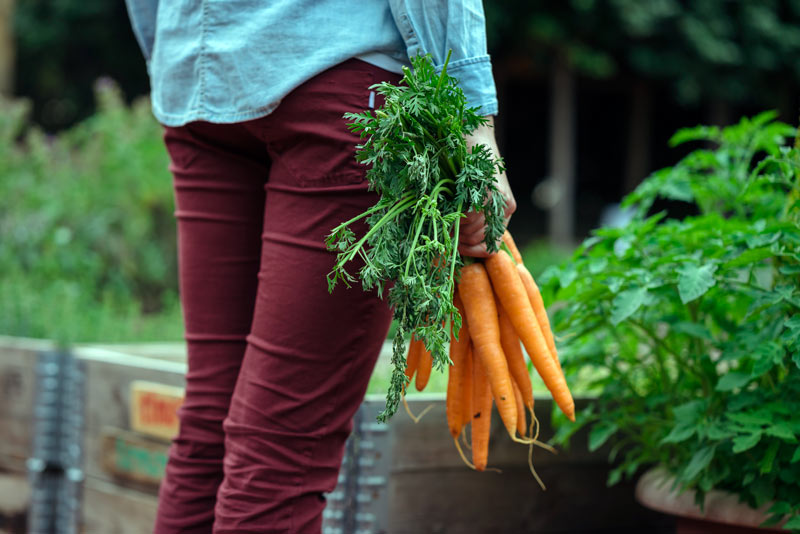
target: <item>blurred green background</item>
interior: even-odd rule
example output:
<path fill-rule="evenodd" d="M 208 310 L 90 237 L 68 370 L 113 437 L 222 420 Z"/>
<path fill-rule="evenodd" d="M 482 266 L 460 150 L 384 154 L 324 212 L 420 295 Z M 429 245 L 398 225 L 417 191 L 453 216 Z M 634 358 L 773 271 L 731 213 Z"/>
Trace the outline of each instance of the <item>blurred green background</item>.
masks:
<path fill-rule="evenodd" d="M 52 338 L 62 342 L 180 340 L 182 332 L 177 289 L 175 231 L 171 182 L 160 127 L 149 112 L 147 70 L 130 28 L 123 3 L 94 0 L 2 0 L 0 10 L 0 334 Z M 800 78 L 800 1 L 571 0 L 557 3 L 540 0 L 485 1 L 490 46 L 500 102 L 497 132 L 519 206 L 510 226 L 535 274 L 564 259 L 573 246 L 595 226 L 616 222 L 614 205 L 646 175 L 679 159 L 684 154 L 665 143 L 677 128 L 702 123 L 724 125 L 763 109 L 777 109 L 781 120 L 796 124 Z"/>

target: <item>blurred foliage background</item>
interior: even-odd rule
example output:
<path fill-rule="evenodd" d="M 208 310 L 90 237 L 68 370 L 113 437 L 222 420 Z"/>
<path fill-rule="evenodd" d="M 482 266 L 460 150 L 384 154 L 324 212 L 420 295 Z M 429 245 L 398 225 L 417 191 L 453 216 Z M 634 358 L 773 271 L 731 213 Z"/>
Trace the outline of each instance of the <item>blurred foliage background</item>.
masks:
<path fill-rule="evenodd" d="M 147 99 L 138 99 L 129 107 L 123 102 L 119 89 L 107 78 L 96 84 L 97 110 L 92 116 L 55 136 L 26 123 L 28 108 L 26 101 L 3 102 L 0 117 L 0 333 L 56 339 L 64 343 L 79 340 L 119 341 L 143 338 L 179 339 L 181 334 L 177 295 L 175 233 L 171 184 L 159 126 L 152 117 Z"/>
<path fill-rule="evenodd" d="M 171 182 L 160 128 L 149 111 L 147 69 L 129 25 L 124 3 L 95 0 L 5 0 L 0 13 L 0 138 L 0 334 L 56 338 L 64 342 L 181 339 L 175 259 L 176 253 Z M 680 127 L 698 124 L 727 124 L 764 109 L 777 109 L 781 120 L 796 124 L 800 80 L 800 0 L 567 0 L 558 3 L 541 0 L 486 0 L 487 27 L 501 109 L 496 129 L 519 206 L 510 228 L 526 249 L 526 260 L 536 272 L 565 258 L 570 248 L 598 224 L 615 224 L 615 203 L 651 172 L 678 160 L 685 153 L 667 147 L 667 138 Z"/>

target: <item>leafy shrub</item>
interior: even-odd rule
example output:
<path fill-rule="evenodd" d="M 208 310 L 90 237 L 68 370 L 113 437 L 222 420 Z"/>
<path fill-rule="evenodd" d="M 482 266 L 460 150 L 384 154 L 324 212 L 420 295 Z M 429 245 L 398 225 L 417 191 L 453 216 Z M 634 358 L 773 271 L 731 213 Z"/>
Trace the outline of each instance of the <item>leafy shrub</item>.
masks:
<path fill-rule="evenodd" d="M 757 508 L 770 502 L 774 522 L 790 515 L 789 528 L 800 528 L 800 341 L 800 150 L 784 146 L 795 130 L 774 120 L 775 114 L 765 113 L 723 129 L 704 127 L 681 130 L 672 139 L 672 145 L 698 140 L 718 147 L 697 149 L 673 167 L 656 172 L 623 202 L 638 210 L 634 221 L 622 229 L 599 229 L 581 245 L 569 262 L 547 272 L 542 280 L 562 306 L 554 315 L 555 329 L 562 338 L 565 370 L 590 374 L 598 402 L 578 416 L 578 425 L 562 425 L 556 438 L 563 443 L 579 428 L 590 424 L 589 445 L 594 451 L 608 441 L 615 466 L 610 475 L 609 484 L 634 474 L 643 465 L 660 464 L 674 474 L 681 486 L 696 488 L 699 502 L 711 487 L 735 492 L 743 501 Z M 657 197 L 694 204 L 700 213 L 678 220 L 648 213 Z"/>
<path fill-rule="evenodd" d="M 177 313 L 176 249 L 171 179 L 167 169 L 168 159 L 161 138 L 160 127 L 152 117 L 147 100 L 139 100 L 127 108 L 116 86 L 107 80 L 96 84 L 99 113 L 54 138 L 26 124 L 28 105 L 22 101 L 1 103 L 0 110 L 0 332 L 22 336 L 55 337 L 65 341 L 135 337 L 145 314 L 165 313 L 174 319 Z M 174 337 L 179 326 L 167 326 L 168 337 Z"/>

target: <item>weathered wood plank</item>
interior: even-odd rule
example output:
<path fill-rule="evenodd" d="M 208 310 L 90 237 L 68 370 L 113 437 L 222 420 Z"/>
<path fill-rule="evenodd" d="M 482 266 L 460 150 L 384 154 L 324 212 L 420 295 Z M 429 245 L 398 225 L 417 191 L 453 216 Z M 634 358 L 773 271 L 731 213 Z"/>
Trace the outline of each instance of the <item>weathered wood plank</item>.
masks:
<path fill-rule="evenodd" d="M 0 525 L 10 524 L 15 522 L 19 522 L 19 518 L 24 518 L 30 502 L 31 492 L 31 488 L 27 476 L 20 474 L 4 473 L 0 473 Z"/>
<path fill-rule="evenodd" d="M 33 427 L 34 405 L 36 393 L 36 369 L 37 357 L 40 352 L 53 349 L 53 343 L 46 341 L 0 336 L 0 437 L 0 468 L 11 471 L 25 472 L 25 460 L 30 456 L 33 436 Z"/>
<path fill-rule="evenodd" d="M 131 384 L 136 380 L 155 382 L 180 387 L 185 386 L 186 363 L 160 360 L 155 358 L 137 356 L 91 347 L 82 347 L 75 350 L 75 356 L 84 361 L 86 373 L 86 407 L 85 422 L 88 436 L 107 426 L 112 426 L 120 428 L 130 428 L 130 400 Z"/>
<path fill-rule="evenodd" d="M 622 484 L 608 489 L 605 484 L 607 470 L 602 466 L 550 466 L 540 468 L 540 474 L 548 483 L 547 491 L 542 491 L 526 469 L 514 468 L 504 470 L 502 474 L 451 469 L 397 473 L 392 476 L 390 490 L 389 534 L 506 534 L 535 533 L 540 534 L 645 532 L 649 534 L 670 533 L 674 531 L 670 521 L 637 505 L 633 499 L 632 484 Z"/>
<path fill-rule="evenodd" d="M 120 487 L 111 483 L 90 478 L 85 481 L 83 495 L 83 532 L 87 533 L 120 534 L 141 534 L 151 532 L 154 524 L 157 508 L 157 496 L 130 489 Z"/>
<path fill-rule="evenodd" d="M 154 480 L 138 480 L 134 477 L 121 476 L 107 469 L 103 462 L 104 446 L 109 438 L 104 438 L 104 430 L 110 428 L 128 430 L 132 428 L 131 405 L 132 384 L 138 381 L 157 383 L 167 387 L 182 388 L 185 384 L 186 363 L 160 360 L 156 358 L 131 355 L 96 347 L 82 347 L 75 350 L 75 356 L 84 362 L 86 375 L 84 444 L 85 470 L 86 476 L 95 480 L 136 489 L 142 493 L 155 494 Z M 153 445 L 165 455 L 169 445 L 163 440 L 153 440 Z M 146 439 L 139 434 L 139 439 Z"/>

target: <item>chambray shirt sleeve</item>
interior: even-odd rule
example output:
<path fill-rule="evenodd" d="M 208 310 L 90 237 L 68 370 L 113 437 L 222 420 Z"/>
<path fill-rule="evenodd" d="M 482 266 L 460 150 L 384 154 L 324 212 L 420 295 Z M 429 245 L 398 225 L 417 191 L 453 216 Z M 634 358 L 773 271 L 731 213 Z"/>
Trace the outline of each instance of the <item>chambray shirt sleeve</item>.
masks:
<path fill-rule="evenodd" d="M 126 0 L 126 5 L 134 34 L 141 49 L 149 68 L 149 64 L 151 59 L 155 39 L 156 19 L 159 0 Z"/>
<path fill-rule="evenodd" d="M 436 66 L 441 67 L 447 56 L 448 50 L 452 49 L 452 55 L 447 69 L 449 74 L 457 78 L 470 106 L 479 107 L 482 115 L 497 115 L 498 104 L 490 57 L 487 52 L 485 15 L 482 0 L 388 0 L 396 24 L 405 42 L 409 59 L 418 55 L 431 54 Z"/>

